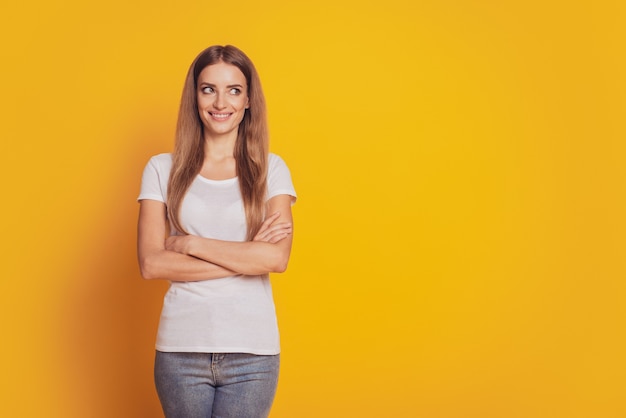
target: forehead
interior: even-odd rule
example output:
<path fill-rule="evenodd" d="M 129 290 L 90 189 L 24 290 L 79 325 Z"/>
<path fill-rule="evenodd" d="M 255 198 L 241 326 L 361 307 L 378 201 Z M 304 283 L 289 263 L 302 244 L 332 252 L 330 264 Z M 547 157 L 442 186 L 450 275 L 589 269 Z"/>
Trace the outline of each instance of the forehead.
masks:
<path fill-rule="evenodd" d="M 221 62 L 207 66 L 203 69 L 198 76 L 198 84 L 207 83 L 217 85 L 229 85 L 238 84 L 244 86 L 246 85 L 246 80 L 244 75 L 239 68 L 233 65 Z"/>

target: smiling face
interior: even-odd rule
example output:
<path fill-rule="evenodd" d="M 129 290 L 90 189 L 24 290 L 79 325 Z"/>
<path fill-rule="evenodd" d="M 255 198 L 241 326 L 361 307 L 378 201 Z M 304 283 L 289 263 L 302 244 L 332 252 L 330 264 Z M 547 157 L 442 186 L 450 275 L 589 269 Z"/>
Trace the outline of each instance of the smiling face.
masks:
<path fill-rule="evenodd" d="M 206 67 L 198 74 L 197 84 L 197 102 L 199 115 L 204 127 L 205 138 L 215 138 L 223 136 L 232 136 L 236 138 L 239 125 L 242 120 L 249 105 L 249 101 L 247 92 L 248 88 L 245 76 L 236 66 L 220 62 Z"/>

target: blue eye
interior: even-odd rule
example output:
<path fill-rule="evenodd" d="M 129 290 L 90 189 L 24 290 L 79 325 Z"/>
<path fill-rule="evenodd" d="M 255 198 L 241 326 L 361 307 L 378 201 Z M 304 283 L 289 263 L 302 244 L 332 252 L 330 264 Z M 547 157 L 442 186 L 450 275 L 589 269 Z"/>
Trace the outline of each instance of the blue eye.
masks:
<path fill-rule="evenodd" d="M 204 93 L 209 94 L 214 92 L 213 88 L 206 86 L 208 87 L 204 87 L 200 90 Z"/>
<path fill-rule="evenodd" d="M 241 90 L 237 88 L 231 88 L 230 93 L 234 95 L 239 95 L 241 92 Z"/>

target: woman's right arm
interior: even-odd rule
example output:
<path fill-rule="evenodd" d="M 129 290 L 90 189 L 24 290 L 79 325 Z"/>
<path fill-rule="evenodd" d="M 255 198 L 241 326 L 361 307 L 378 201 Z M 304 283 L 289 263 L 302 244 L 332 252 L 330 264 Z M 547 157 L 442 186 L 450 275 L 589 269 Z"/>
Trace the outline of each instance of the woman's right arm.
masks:
<path fill-rule="evenodd" d="M 138 238 L 137 247 L 139 263 L 141 274 L 144 279 L 163 279 L 173 281 L 199 281 L 230 276 L 238 273 L 212 263 L 194 257 L 171 251 L 165 250 L 165 239 L 168 234 L 168 223 L 166 217 L 166 207 L 164 203 L 153 200 L 141 200 L 138 224 Z"/>

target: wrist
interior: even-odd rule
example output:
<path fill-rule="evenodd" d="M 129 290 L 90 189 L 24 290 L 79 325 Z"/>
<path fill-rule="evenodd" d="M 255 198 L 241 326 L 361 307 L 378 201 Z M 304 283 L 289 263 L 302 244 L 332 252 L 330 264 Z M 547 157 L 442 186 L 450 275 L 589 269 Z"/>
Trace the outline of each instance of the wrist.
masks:
<path fill-rule="evenodd" d="M 195 238 L 197 238 L 193 235 L 187 235 L 185 238 L 184 246 L 184 250 L 185 254 L 190 255 L 194 255 L 195 242 Z"/>

